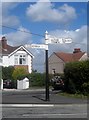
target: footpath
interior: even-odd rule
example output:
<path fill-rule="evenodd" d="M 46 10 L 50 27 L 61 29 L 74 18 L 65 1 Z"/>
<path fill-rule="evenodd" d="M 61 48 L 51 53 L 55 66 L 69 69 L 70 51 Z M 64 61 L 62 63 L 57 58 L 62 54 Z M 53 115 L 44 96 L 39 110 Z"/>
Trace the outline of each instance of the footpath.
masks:
<path fill-rule="evenodd" d="M 34 89 L 22 90 L 10 89 L 6 89 L 2 90 L 2 103 L 5 104 L 87 104 L 87 99 L 74 98 L 66 96 L 62 96 L 60 93 L 60 91 L 52 91 L 50 88 L 49 95 L 49 101 L 46 101 L 45 98 L 46 98 L 45 89 L 41 88 L 43 89 L 39 88 L 41 89 Z"/>

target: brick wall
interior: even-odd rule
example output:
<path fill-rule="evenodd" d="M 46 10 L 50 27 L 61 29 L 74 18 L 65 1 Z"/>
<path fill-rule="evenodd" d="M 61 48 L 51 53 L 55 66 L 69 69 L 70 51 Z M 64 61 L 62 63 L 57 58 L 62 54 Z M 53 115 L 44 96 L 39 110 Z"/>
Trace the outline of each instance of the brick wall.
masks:
<path fill-rule="evenodd" d="M 16 65 L 13 67 L 18 68 L 22 68 L 26 69 L 27 72 L 29 72 L 28 69 L 28 65 Z"/>

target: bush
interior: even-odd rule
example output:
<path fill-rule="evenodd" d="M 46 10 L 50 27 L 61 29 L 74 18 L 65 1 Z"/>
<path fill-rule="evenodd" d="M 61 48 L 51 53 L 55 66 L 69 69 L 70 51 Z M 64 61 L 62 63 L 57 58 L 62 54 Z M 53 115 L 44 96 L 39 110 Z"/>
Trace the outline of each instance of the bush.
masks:
<path fill-rule="evenodd" d="M 69 92 L 69 85 L 70 86 L 74 86 L 74 90 L 74 91 L 79 92 L 85 92 L 83 91 L 85 88 L 83 90 L 84 85 L 82 85 L 86 83 L 86 85 L 89 81 L 89 60 L 86 61 L 82 61 L 76 62 L 67 63 L 65 66 L 64 72 L 65 80 L 65 90 Z M 72 87 L 70 90 L 73 90 Z"/>
<path fill-rule="evenodd" d="M 83 83 L 82 87 L 83 91 L 83 94 L 87 95 L 85 94 L 89 93 L 89 82 L 87 83 Z"/>
<path fill-rule="evenodd" d="M 12 75 L 14 70 L 14 67 L 12 66 L 8 67 L 2 67 L 2 79 L 4 80 L 5 78 L 5 80 L 9 79 L 12 80 L 13 79 Z"/>
<path fill-rule="evenodd" d="M 23 68 L 16 68 L 13 72 L 13 74 L 12 75 L 14 80 L 18 80 L 19 79 L 20 80 L 24 78 L 27 74 L 27 71 Z"/>
<path fill-rule="evenodd" d="M 33 73 L 26 76 L 29 78 L 30 82 L 30 86 L 44 86 L 45 84 L 45 74 L 43 73 Z"/>

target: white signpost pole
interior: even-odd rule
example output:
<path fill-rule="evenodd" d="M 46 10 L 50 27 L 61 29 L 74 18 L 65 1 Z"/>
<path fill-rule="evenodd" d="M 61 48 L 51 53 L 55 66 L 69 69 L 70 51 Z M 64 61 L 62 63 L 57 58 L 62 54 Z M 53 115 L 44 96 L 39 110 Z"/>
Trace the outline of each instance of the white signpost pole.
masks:
<path fill-rule="evenodd" d="M 45 50 L 45 56 L 46 66 L 45 70 L 46 68 L 46 74 L 45 83 L 45 88 L 46 86 L 45 91 L 46 89 L 45 93 L 46 91 L 45 96 L 45 100 L 48 101 L 49 101 L 49 74 L 48 61 L 48 50 Z M 46 30 L 45 35 L 45 44 L 48 45 L 48 32 Z"/>
<path fill-rule="evenodd" d="M 45 93 L 45 100 L 48 101 L 49 101 L 49 75 L 48 62 L 48 44 L 56 44 L 60 43 L 58 44 L 68 43 L 72 43 L 72 39 L 70 38 L 57 38 L 53 36 L 51 38 L 50 34 L 49 36 L 47 30 L 45 33 L 45 44 L 35 44 L 25 45 L 25 47 L 31 48 L 44 49 L 45 49 L 45 54 L 46 68 L 46 74 L 45 87 L 46 87 L 45 90 L 46 90 Z"/>
<path fill-rule="evenodd" d="M 59 44 L 57 43 L 61 44 L 66 43 L 71 43 L 72 41 L 72 39 L 70 38 L 57 38 L 53 36 L 52 38 L 49 34 L 48 36 L 48 32 L 46 30 L 45 35 L 45 43 L 46 45 L 51 44 Z M 46 101 L 49 101 L 49 71 L 48 66 L 49 68 L 48 63 L 48 50 L 46 50 Z"/>

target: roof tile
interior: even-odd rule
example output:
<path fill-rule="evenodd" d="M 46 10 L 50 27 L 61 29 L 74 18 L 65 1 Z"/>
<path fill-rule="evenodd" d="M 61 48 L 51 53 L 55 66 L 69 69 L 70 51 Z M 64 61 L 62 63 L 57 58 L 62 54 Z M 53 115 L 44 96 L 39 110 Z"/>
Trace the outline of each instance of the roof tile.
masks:
<path fill-rule="evenodd" d="M 65 62 L 70 62 L 77 61 L 83 56 L 85 52 L 72 53 L 66 53 L 62 52 L 59 52 L 55 53 L 56 55 L 57 56 Z"/>

